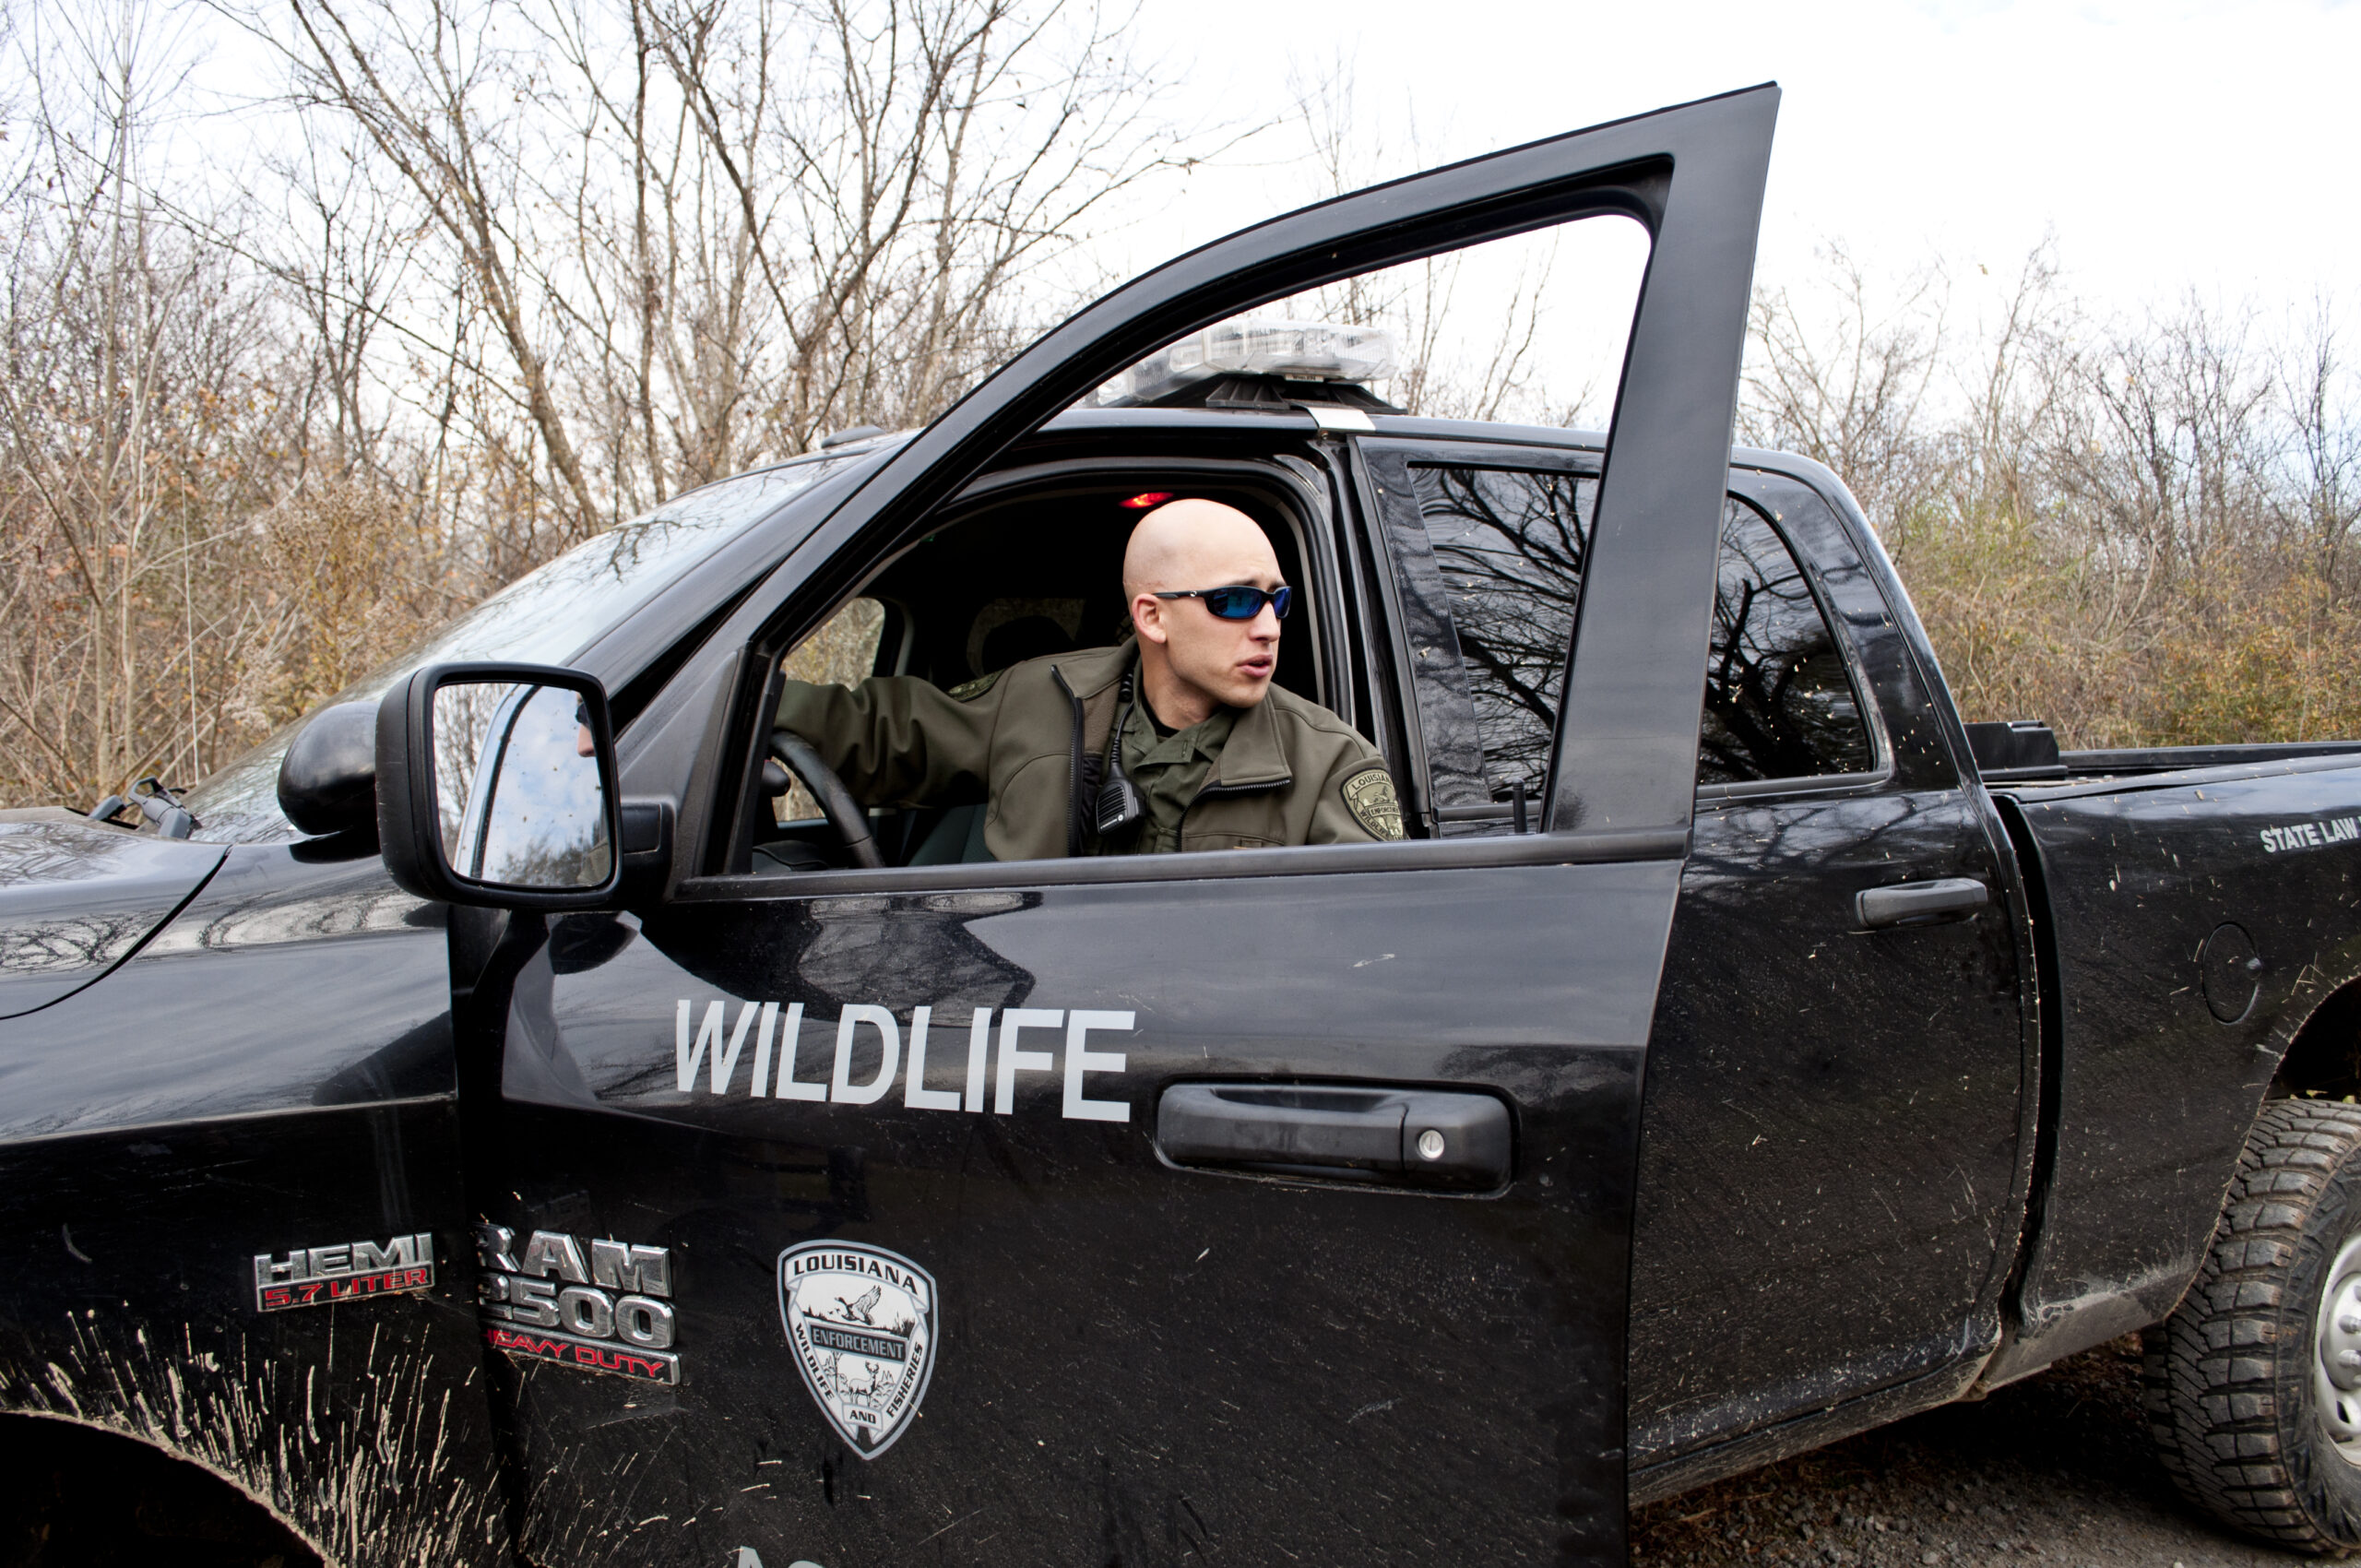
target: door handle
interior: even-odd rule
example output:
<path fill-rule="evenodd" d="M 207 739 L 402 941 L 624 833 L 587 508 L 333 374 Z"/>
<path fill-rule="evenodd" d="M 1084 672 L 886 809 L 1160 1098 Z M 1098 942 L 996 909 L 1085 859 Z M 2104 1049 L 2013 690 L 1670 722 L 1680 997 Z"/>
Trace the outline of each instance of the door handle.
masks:
<path fill-rule="evenodd" d="M 1490 1095 L 1365 1087 L 1248 1083 L 1174 1085 L 1159 1098 L 1156 1139 L 1159 1154 L 1175 1166 L 1312 1175 L 1387 1184 L 1463 1190 L 1488 1190 L 1506 1185 L 1512 1171 L 1512 1133 L 1507 1106 Z"/>
<path fill-rule="evenodd" d="M 1971 878 L 1948 878 L 1866 889 L 1856 896 L 1857 921 L 1862 927 L 1876 928 L 1934 923 L 1970 917 L 1991 902 L 1989 889 L 1983 882 Z"/>

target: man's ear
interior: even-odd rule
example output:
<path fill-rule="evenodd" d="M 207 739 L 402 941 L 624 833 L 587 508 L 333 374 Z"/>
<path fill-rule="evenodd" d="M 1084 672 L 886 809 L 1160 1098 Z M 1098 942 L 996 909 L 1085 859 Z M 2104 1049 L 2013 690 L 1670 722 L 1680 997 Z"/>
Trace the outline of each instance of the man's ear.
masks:
<path fill-rule="evenodd" d="M 1144 592 L 1133 597 L 1131 603 L 1131 618 L 1135 634 L 1144 642 L 1151 642 L 1160 646 L 1169 642 L 1169 631 L 1163 624 L 1167 603 L 1151 593 Z"/>

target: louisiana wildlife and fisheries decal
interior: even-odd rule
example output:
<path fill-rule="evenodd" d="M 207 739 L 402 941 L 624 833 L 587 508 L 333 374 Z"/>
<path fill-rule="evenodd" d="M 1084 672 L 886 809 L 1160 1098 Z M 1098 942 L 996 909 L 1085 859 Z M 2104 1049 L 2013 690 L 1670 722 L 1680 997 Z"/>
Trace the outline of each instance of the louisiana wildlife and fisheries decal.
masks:
<path fill-rule="evenodd" d="M 382 1245 L 370 1238 L 331 1245 L 294 1249 L 282 1258 L 270 1253 L 254 1255 L 253 1275 L 256 1310 L 269 1312 L 354 1300 L 362 1297 L 431 1289 L 434 1283 L 433 1236 L 429 1231 L 395 1236 Z"/>
<path fill-rule="evenodd" d="M 564 1232 L 536 1230 L 520 1245 L 513 1229 L 479 1223 L 475 1234 L 483 1271 L 479 1279 L 479 1309 L 485 1344 L 512 1355 L 670 1385 L 682 1381 L 678 1356 L 673 1350 L 676 1322 L 668 1250 L 606 1239 L 577 1238 Z"/>
<path fill-rule="evenodd" d="M 835 1429 L 860 1459 L 873 1459 L 892 1445 L 919 1409 L 931 1378 L 938 1324 L 936 1283 L 926 1270 L 894 1253 L 867 1245 L 829 1241 L 801 1244 L 779 1254 L 778 1272 L 781 1320 L 805 1384 Z"/>
<path fill-rule="evenodd" d="M 1384 766 L 1376 764 L 1354 773 L 1340 785 L 1340 794 L 1354 818 L 1379 840 L 1399 840 L 1405 837 L 1400 805 L 1391 776 Z"/>

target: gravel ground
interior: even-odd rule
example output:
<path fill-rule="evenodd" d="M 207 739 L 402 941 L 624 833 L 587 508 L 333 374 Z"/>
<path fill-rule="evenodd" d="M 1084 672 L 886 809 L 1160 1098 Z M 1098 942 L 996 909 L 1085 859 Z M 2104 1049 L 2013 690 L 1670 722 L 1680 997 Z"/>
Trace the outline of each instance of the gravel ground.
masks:
<path fill-rule="evenodd" d="M 1632 1568 L 1790 1562 L 1829 1568 L 1909 1568 L 1921 1564 L 1979 1564 L 2039 1561 L 2084 1568 L 2128 1564 L 2169 1568 L 2281 1568 L 2307 1560 L 2233 1537 L 2183 1504 L 2152 1456 L 2139 1412 L 2137 1340 L 2127 1338 L 2067 1360 L 1981 1402 L 1953 1405 L 1639 1511 L 1631 1518 Z"/>

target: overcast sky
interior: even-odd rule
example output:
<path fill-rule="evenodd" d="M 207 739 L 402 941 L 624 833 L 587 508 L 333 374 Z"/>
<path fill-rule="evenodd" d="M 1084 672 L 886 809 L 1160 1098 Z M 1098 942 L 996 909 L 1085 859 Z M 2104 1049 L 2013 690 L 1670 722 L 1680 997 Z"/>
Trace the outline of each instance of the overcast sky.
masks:
<path fill-rule="evenodd" d="M 1767 80 L 1784 87 L 1758 279 L 1776 284 L 1809 275 L 1816 246 L 1837 240 L 1877 267 L 2012 273 L 2030 248 L 2053 232 L 2070 289 L 2091 304 L 2132 312 L 2195 288 L 2272 313 L 2328 293 L 2361 338 L 2361 288 L 2346 284 L 2361 256 L 2361 0 L 1143 0 L 1134 46 L 1168 91 L 1157 109 L 1177 121 L 1244 125 L 1285 113 L 1294 83 L 1341 71 L 1350 78 L 1373 179 Z M 1297 135 L 1259 137 L 1190 180 L 1178 201 L 1159 186 L 1156 216 L 1109 238 L 1106 260 L 1131 271 L 1320 195 Z M 232 101 L 276 73 L 269 62 L 200 9 L 174 8 L 201 38 L 199 80 Z"/>
<path fill-rule="evenodd" d="M 2225 305 L 2250 302 L 2268 316 L 2329 293 L 2345 323 L 2361 316 L 2361 289 L 2350 285 L 2361 250 L 2355 73 L 2361 72 L 2361 3 L 2067 4 L 2058 0 L 1789 0 L 1786 3 L 1507 4 L 1493 0 L 1367 0 L 1298 6 L 1267 0 L 1147 0 L 1143 43 L 1210 109 L 1283 105 L 1290 82 L 1343 59 L 1355 83 L 1356 120 L 1372 139 L 1393 138 L 1382 174 L 1407 172 L 1411 121 L 1430 163 L 1772 78 L 1784 88 L 1758 280 L 1779 284 L 1809 274 L 1816 246 L 1833 239 L 1888 269 L 1940 261 L 1952 276 L 2013 273 L 2030 248 L 2053 232 L 2070 289 L 2092 306 L 2132 315 L 2196 288 Z M 1199 175 L 1169 217 L 1128 243 L 1146 263 L 1314 195 L 1301 168 L 1269 167 Z"/>
<path fill-rule="evenodd" d="M 1842 244 L 1887 286 L 1931 267 L 1945 279 L 1946 337 L 1955 350 L 1971 344 L 2032 249 L 2051 237 L 2065 292 L 2091 313 L 2133 324 L 2149 309 L 2171 311 L 2191 291 L 2215 311 L 2250 310 L 2268 339 L 2327 303 L 2350 360 L 2361 351 L 2361 185 L 2355 77 L 2361 72 L 2361 0 L 1143 0 L 1133 46 L 1162 90 L 1150 113 L 1196 126 L 1286 122 L 1304 83 L 1349 81 L 1355 184 L 1769 79 L 1785 89 L 1756 280 L 1803 291 L 1829 276 L 1817 253 Z M 1180 184 L 1155 183 L 1088 246 L 1093 270 L 1115 279 L 1328 192 L 1308 158 L 1300 120 L 1252 136 Z M 1548 259 L 1551 311 L 1536 357 L 1549 398 L 1609 389 L 1644 251 L 1593 226 Z M 226 102 L 277 86 L 276 64 L 184 0 L 172 10 L 204 85 Z M 1464 279 L 1450 321 L 1475 350 L 1501 332 L 1494 301 L 1531 270 L 1521 251 Z M 180 153 L 207 156 L 197 136 Z"/>

